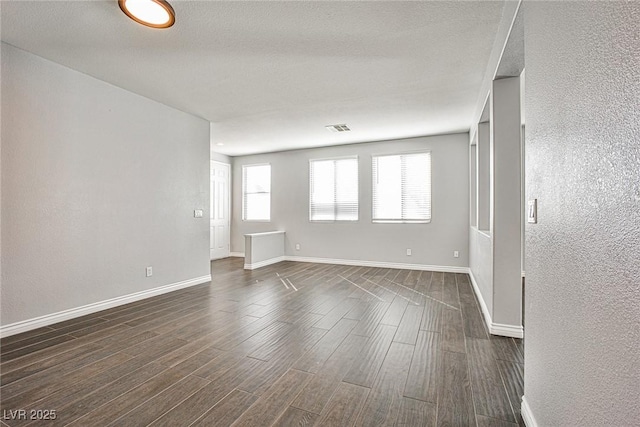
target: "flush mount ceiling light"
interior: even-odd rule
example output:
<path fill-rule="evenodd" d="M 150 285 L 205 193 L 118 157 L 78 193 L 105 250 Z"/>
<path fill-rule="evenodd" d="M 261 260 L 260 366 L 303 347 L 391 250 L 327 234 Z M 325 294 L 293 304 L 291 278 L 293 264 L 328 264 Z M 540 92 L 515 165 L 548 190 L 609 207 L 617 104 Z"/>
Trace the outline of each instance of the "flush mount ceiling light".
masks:
<path fill-rule="evenodd" d="M 172 26 L 175 21 L 175 13 L 171 5 L 166 0 L 117 0 L 122 11 L 133 20 L 143 25 L 154 28 L 167 28 Z"/>

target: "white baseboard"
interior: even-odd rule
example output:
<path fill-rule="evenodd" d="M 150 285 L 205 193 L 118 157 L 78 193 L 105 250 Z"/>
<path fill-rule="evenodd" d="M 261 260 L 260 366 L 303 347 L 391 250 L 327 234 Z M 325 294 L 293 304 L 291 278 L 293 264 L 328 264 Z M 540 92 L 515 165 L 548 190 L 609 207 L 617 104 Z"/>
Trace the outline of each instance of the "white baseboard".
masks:
<path fill-rule="evenodd" d="M 534 417 L 530 407 L 527 402 L 525 397 L 523 395 L 521 406 L 521 414 L 524 422 L 527 427 L 538 427 L 538 425 Z"/>
<path fill-rule="evenodd" d="M 211 275 L 207 275 L 139 292 L 134 293 L 91 304 L 54 313 L 6 325 L 0 326 L 0 337 L 6 337 L 71 319 L 94 313 L 100 311 L 140 300 L 211 281 Z"/>
<path fill-rule="evenodd" d="M 230 252 L 230 257 L 240 257 L 244 258 L 245 256 L 246 255 L 242 252 Z"/>
<path fill-rule="evenodd" d="M 524 338 L 524 331 L 522 325 L 507 325 L 493 322 L 490 313 L 470 267 L 467 271 L 470 277 L 473 288 L 480 305 L 483 316 L 491 334 L 516 338 Z"/>
<path fill-rule="evenodd" d="M 508 325 L 496 323 L 495 322 L 491 324 L 490 331 L 491 334 L 509 337 L 518 338 L 523 338 L 524 334 L 523 327 L 521 326 Z"/>
<path fill-rule="evenodd" d="M 245 263 L 244 265 L 244 269 L 247 270 L 251 270 L 266 266 L 280 262 L 285 261 L 287 257 L 283 256 L 273 258 L 266 260 L 254 263 L 249 264 Z"/>
<path fill-rule="evenodd" d="M 301 262 L 357 266 L 386 268 L 419 270 L 443 272 L 456 273 L 469 273 L 468 267 L 445 266 L 387 262 L 377 261 L 355 260 L 337 259 L 313 257 L 306 257 L 285 255 L 285 256 L 275 258 L 257 263 L 249 264 L 245 264 L 245 269 L 254 269 L 284 261 Z M 231 257 L 244 257 L 246 254 L 239 252 L 231 252 Z"/>
<path fill-rule="evenodd" d="M 419 270 L 456 273 L 468 273 L 468 267 L 445 266 L 429 265 L 418 264 L 398 263 L 376 261 L 354 260 L 336 259 L 309 257 L 291 256 L 284 256 L 287 261 L 316 263 L 357 266 L 386 268 L 397 269 L 402 269 Z"/>
<path fill-rule="evenodd" d="M 431 271 L 455 273 L 468 273 L 468 267 L 445 266 L 414 264 L 359 260 L 334 259 L 326 258 L 310 257 L 292 256 L 286 255 L 259 262 L 244 265 L 244 269 L 251 270 L 280 262 L 284 261 L 301 262 L 325 264 L 346 265 L 355 266 L 400 269 L 420 270 Z"/>
<path fill-rule="evenodd" d="M 468 273 L 471 280 L 472 286 L 476 295 L 477 299 L 480 304 L 481 311 L 485 320 L 486 325 L 491 329 L 492 322 L 491 315 L 485 302 L 481 292 L 473 274 L 473 273 L 469 267 Z"/>

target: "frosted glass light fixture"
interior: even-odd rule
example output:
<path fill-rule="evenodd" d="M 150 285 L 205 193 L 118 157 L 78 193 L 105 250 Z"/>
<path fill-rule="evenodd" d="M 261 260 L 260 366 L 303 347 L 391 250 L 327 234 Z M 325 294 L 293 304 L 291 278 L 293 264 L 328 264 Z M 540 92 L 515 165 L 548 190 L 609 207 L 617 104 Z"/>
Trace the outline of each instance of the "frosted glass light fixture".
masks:
<path fill-rule="evenodd" d="M 154 28 L 167 28 L 172 26 L 175 22 L 175 13 L 171 5 L 166 0 L 117 0 L 122 11 L 133 20 L 143 25 Z"/>

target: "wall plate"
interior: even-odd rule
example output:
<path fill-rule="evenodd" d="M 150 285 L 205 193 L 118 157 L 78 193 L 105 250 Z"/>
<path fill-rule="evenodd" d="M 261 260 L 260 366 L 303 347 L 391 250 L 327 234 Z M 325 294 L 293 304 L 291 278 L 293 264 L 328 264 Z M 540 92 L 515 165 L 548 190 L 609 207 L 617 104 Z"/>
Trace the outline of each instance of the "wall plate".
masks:
<path fill-rule="evenodd" d="M 531 224 L 537 224 L 537 199 L 533 199 L 528 201 L 528 205 L 527 222 Z"/>

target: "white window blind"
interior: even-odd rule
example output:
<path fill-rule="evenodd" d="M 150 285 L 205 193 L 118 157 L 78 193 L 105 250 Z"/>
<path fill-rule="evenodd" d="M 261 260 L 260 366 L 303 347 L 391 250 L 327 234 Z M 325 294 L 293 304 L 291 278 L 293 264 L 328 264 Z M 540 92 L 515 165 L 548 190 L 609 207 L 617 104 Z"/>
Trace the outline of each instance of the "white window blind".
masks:
<path fill-rule="evenodd" d="M 376 156 L 372 156 L 373 190 L 373 222 L 386 222 L 419 223 L 430 222 L 431 218 L 431 156 L 429 152 L 407 154 Z"/>
<path fill-rule="evenodd" d="M 341 158 L 340 159 L 310 160 L 310 221 L 358 221 L 358 158 Z"/>
<path fill-rule="evenodd" d="M 261 165 L 251 165 L 243 166 L 243 220 L 254 221 L 270 221 L 271 183 L 271 167 L 268 163 Z"/>

